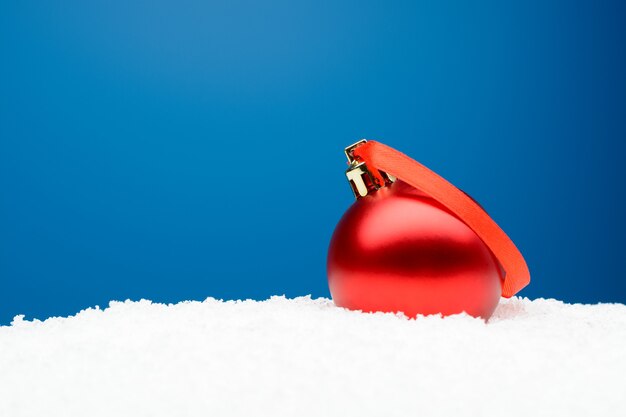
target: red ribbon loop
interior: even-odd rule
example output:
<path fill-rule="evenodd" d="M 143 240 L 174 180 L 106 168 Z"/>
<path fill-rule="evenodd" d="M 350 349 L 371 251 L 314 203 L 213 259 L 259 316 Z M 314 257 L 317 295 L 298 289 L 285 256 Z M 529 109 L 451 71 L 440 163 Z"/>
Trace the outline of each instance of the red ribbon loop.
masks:
<path fill-rule="evenodd" d="M 365 163 L 371 173 L 382 185 L 384 181 L 378 170 L 394 176 L 429 195 L 450 210 L 479 236 L 500 263 L 505 272 L 505 276 L 502 289 L 502 296 L 508 298 L 512 297 L 530 282 L 530 273 L 527 265 L 521 253 L 509 237 L 481 207 L 462 191 L 434 172 L 399 151 L 375 141 L 367 141 L 353 150 L 353 155 Z"/>

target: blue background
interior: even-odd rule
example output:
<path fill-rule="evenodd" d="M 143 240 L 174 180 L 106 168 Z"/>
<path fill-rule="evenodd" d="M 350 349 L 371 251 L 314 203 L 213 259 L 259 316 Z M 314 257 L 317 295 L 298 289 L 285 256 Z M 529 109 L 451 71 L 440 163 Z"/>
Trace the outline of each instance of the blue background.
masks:
<path fill-rule="evenodd" d="M 521 296 L 558 298 L 570 302 L 626 302 L 624 152 L 626 137 L 626 3 L 622 1 L 344 2 L 150 1 L 140 2 L 1 2 L 0 14 L 0 324 L 21 313 L 31 317 L 72 314 L 85 307 L 106 304 L 110 299 L 143 298 L 166 302 L 207 298 L 264 298 L 274 294 L 328 296 L 325 274 L 325 251 L 335 224 L 353 199 L 344 177 L 343 147 L 362 137 L 380 140 L 420 160 L 475 197 L 511 236 L 527 258 L 534 279 Z"/>

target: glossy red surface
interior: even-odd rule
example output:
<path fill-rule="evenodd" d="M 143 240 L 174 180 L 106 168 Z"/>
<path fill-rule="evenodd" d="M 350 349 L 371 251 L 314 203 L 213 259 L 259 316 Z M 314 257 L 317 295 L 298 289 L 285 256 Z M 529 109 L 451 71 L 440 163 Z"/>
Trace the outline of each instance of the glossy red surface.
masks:
<path fill-rule="evenodd" d="M 343 216 L 335 229 L 328 252 L 327 271 L 330 291 L 336 305 L 356 310 L 392 312 L 403 312 L 408 316 L 435 314 L 451 315 L 464 311 L 473 316 L 489 318 L 497 306 L 501 292 L 502 278 L 500 266 L 489 250 L 472 230 L 437 202 L 406 184 L 399 181 L 356 201 Z"/>

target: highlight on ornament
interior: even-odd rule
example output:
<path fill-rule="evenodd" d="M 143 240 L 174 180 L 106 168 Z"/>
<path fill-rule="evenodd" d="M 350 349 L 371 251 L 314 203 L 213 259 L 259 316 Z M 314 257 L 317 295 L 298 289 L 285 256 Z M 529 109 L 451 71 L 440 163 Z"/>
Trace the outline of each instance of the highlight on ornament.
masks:
<path fill-rule="evenodd" d="M 402 312 L 408 316 L 441 314 L 445 316 L 464 312 L 476 317 L 487 319 L 492 315 L 501 297 L 511 298 L 530 282 L 529 269 L 522 255 L 513 242 L 477 202 L 464 192 L 418 162 L 392 148 L 375 141 L 362 140 L 344 149 L 349 165 L 346 176 L 356 199 L 340 220 L 332 236 L 328 251 L 327 264 L 328 285 L 334 302 L 338 306 L 366 312 Z"/>

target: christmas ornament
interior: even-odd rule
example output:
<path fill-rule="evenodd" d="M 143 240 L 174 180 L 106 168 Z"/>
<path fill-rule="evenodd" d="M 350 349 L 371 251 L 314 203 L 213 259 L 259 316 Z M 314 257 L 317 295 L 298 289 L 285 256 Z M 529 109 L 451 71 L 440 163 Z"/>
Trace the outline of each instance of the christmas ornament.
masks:
<path fill-rule="evenodd" d="M 379 142 L 362 140 L 345 149 L 349 164 L 346 174 L 356 199 L 337 225 L 330 244 L 327 262 L 328 284 L 335 304 L 346 308 L 365 311 L 402 312 L 409 316 L 436 314 L 449 315 L 464 312 L 487 320 L 495 309 L 501 296 L 511 297 L 529 283 L 530 275 L 524 258 L 509 238 L 479 205 L 465 193 L 422 165 L 403 154 Z"/>

